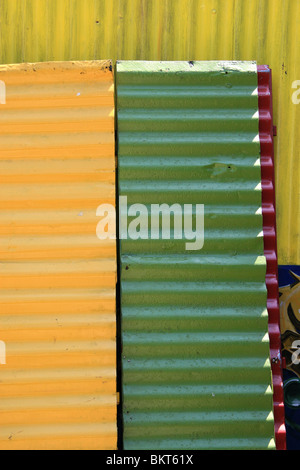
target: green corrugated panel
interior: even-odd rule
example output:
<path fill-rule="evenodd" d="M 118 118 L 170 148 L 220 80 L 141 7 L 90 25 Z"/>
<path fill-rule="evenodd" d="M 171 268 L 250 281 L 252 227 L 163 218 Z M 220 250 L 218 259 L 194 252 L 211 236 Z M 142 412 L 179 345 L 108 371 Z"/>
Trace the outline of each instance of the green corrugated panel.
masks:
<path fill-rule="evenodd" d="M 184 240 L 121 239 L 120 244 L 121 270 L 122 359 L 122 393 L 125 449 L 261 449 L 274 448 L 274 429 L 267 315 L 265 278 L 266 266 L 263 250 L 258 126 L 257 70 L 254 62 L 122 62 L 117 63 L 117 95 L 119 163 L 119 196 L 127 196 L 128 207 L 134 203 L 144 204 L 150 211 L 151 204 L 205 204 L 205 239 L 203 249 L 196 251 L 186 251 Z"/>

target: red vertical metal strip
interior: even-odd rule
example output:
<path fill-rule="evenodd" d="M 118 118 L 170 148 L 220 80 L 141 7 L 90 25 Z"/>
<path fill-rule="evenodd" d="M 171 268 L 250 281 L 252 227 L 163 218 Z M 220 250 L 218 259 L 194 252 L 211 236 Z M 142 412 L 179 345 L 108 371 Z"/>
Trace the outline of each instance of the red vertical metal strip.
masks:
<path fill-rule="evenodd" d="M 271 71 L 267 65 L 258 66 L 258 93 L 259 115 L 259 132 L 261 151 L 262 204 L 264 241 L 264 250 L 267 262 L 266 282 L 268 295 L 267 304 L 269 320 L 270 354 L 272 370 L 273 384 L 275 435 L 277 450 L 286 450 L 286 436 L 284 406 L 282 370 L 280 326 L 279 298 L 278 293 L 278 269 L 277 256 L 276 223 L 275 188 L 274 167 L 274 146 L 273 137 L 274 133 L 273 122 L 272 91 L 272 78 Z"/>

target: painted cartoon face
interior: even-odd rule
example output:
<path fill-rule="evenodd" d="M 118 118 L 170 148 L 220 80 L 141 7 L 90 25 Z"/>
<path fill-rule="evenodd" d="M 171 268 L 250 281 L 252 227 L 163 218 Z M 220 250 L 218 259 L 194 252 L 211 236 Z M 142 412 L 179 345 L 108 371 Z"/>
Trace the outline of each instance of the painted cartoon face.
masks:
<path fill-rule="evenodd" d="M 286 368 L 294 372 L 300 378 L 300 354 L 296 355 L 297 350 L 300 350 L 300 277 L 290 271 L 290 273 L 296 281 L 293 284 L 279 288 L 280 304 L 280 323 L 282 347 L 282 354 L 286 361 Z"/>

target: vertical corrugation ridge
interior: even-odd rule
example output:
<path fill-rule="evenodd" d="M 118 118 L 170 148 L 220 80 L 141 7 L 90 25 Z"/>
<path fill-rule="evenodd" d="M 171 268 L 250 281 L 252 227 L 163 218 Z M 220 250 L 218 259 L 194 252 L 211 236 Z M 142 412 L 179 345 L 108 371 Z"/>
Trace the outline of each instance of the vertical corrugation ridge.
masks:
<path fill-rule="evenodd" d="M 272 84 L 271 71 L 268 66 L 258 66 L 258 92 L 259 114 L 259 131 L 261 146 L 262 202 L 264 240 L 264 248 L 267 264 L 266 282 L 268 294 L 269 329 L 270 345 L 270 352 L 273 382 L 274 404 L 274 413 L 276 446 L 278 450 L 286 450 L 286 438 L 282 373 L 281 341 L 280 336 L 280 320 L 278 290 L 277 238 L 276 223 L 275 185 L 274 162 L 274 152 L 273 137 L 275 129 L 273 127 Z"/>

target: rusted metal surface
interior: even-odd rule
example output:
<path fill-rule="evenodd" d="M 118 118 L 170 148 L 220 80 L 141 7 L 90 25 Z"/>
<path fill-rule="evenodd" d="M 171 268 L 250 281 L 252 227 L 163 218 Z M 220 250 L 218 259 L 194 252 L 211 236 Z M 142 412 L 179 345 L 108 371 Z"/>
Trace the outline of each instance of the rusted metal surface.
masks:
<path fill-rule="evenodd" d="M 0 66 L 0 78 L 6 85 L 6 104 L 0 106 L 0 307 L 1 339 L 6 344 L 6 364 L 0 366 L 0 449 L 115 449 L 117 444 L 116 405 L 116 319 L 115 315 L 116 249 L 115 240 L 101 241 L 96 238 L 96 207 L 102 203 L 115 204 L 114 97 L 113 75 L 110 61 L 29 64 Z"/>

